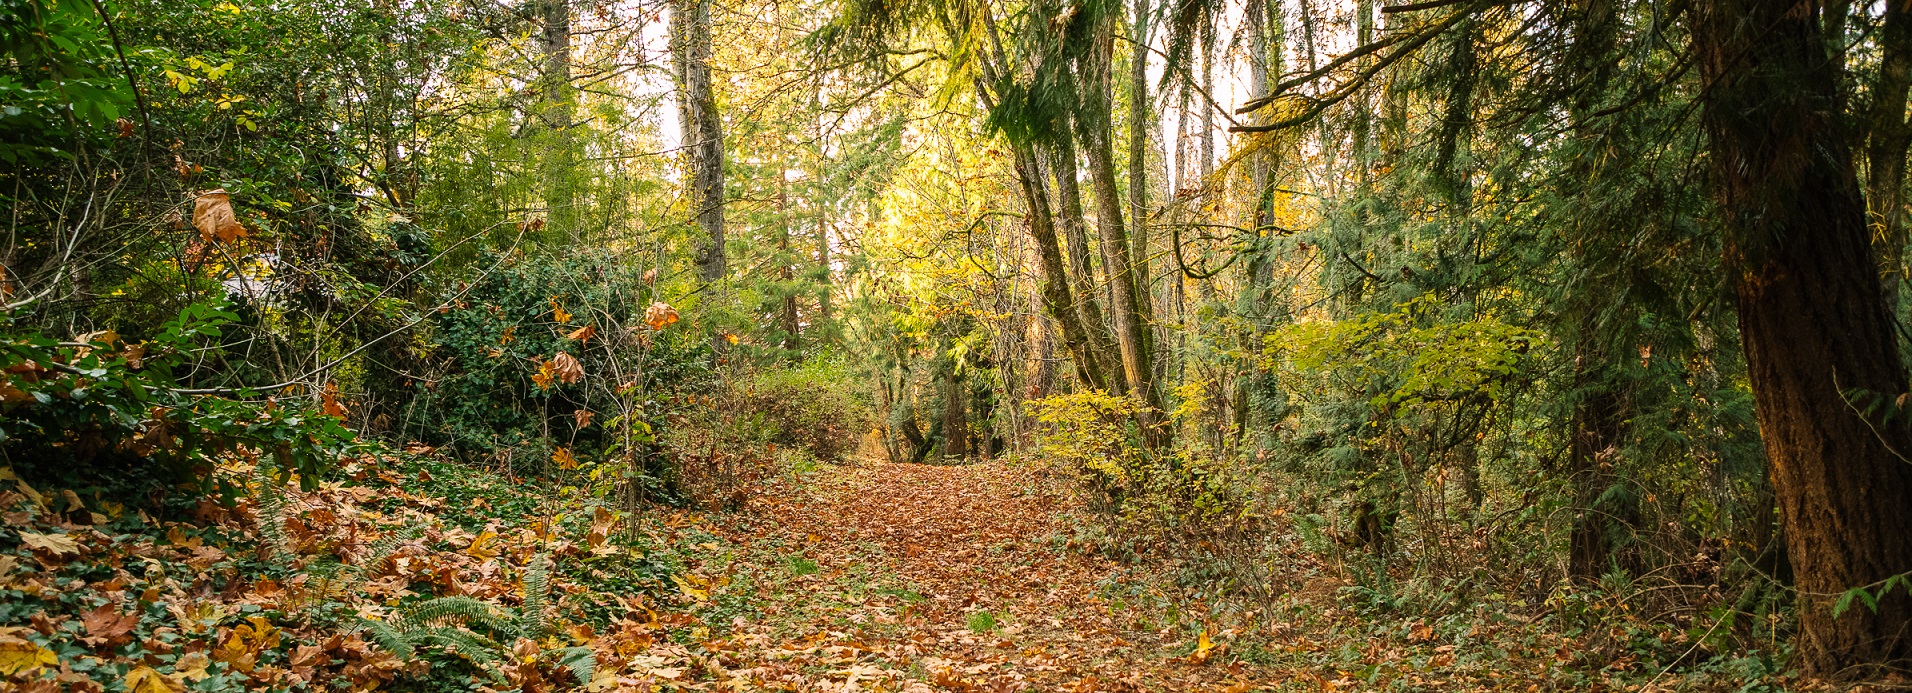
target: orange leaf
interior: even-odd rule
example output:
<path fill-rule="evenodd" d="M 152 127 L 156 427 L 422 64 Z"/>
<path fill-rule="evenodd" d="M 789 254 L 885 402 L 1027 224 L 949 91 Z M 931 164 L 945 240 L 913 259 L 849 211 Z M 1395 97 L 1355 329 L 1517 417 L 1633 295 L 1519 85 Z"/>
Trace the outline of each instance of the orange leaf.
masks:
<path fill-rule="evenodd" d="M 581 342 L 586 342 L 596 336 L 597 332 L 594 324 L 588 324 L 566 335 L 566 339 L 577 340 Z"/>
<path fill-rule="evenodd" d="M 348 408 L 339 400 L 339 390 L 336 382 L 328 382 L 321 393 L 322 411 L 324 415 L 343 418 L 348 412 Z"/>
<path fill-rule="evenodd" d="M 654 331 L 663 329 L 679 320 L 679 316 L 676 310 L 664 302 L 655 302 L 647 308 L 645 315 L 645 321 Z"/>
<path fill-rule="evenodd" d="M 566 448 L 560 447 L 555 449 L 552 455 L 552 461 L 557 464 L 560 469 L 565 470 L 573 470 L 578 467 L 578 463 L 572 452 Z"/>
<path fill-rule="evenodd" d="M 554 320 L 560 324 L 564 324 L 570 321 L 572 314 L 566 311 L 555 298 L 551 302 Z"/>

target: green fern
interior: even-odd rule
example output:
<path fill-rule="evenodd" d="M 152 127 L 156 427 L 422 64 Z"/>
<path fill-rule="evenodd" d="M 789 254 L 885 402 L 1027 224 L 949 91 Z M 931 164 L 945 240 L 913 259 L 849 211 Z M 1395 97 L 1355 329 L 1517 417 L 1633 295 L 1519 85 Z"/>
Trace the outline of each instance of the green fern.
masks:
<path fill-rule="evenodd" d="M 368 639 L 401 659 L 412 659 L 420 648 L 445 648 L 475 664 L 487 664 L 508 657 L 507 644 L 521 638 L 537 638 L 546 633 L 551 625 L 547 618 L 552 562 L 548 555 L 538 555 L 526 566 L 522 580 L 525 592 L 522 608 L 512 610 L 466 596 L 437 597 L 405 606 L 394 618 L 384 621 L 360 618 L 360 624 Z M 588 682 L 594 672 L 595 660 L 589 648 L 565 648 L 548 653 L 582 682 Z M 382 550 L 377 544 L 370 553 L 376 559 L 340 569 L 354 577 L 366 566 L 374 565 L 401 542 L 395 541 Z M 497 671 L 486 669 L 495 680 Z"/>
<path fill-rule="evenodd" d="M 551 562 L 548 556 L 541 554 L 533 559 L 527 567 L 523 577 L 524 597 L 517 624 L 519 630 L 528 637 L 536 637 L 544 634 L 548 626 L 545 612 L 548 605 L 549 582 Z"/>
<path fill-rule="evenodd" d="M 406 610 L 401 618 L 407 627 L 422 629 L 456 626 L 473 626 L 506 635 L 517 635 L 518 628 L 511 620 L 500 618 L 489 603 L 461 595 L 436 598 L 419 603 Z"/>

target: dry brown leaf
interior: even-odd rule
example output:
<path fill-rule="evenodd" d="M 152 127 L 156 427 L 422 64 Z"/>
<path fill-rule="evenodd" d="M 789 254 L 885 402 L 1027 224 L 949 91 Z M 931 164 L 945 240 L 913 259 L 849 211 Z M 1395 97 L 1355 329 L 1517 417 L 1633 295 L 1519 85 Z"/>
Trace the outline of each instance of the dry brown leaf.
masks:
<path fill-rule="evenodd" d="M 204 240 L 230 243 L 246 236 L 246 230 L 237 222 L 231 203 L 229 193 L 221 188 L 199 193 L 194 200 L 193 224 Z"/>
<path fill-rule="evenodd" d="M 81 549 L 77 542 L 69 535 L 59 534 L 43 534 L 23 531 L 19 533 L 23 543 L 30 549 L 36 552 L 42 552 L 55 556 L 75 556 L 81 553 Z"/>
<path fill-rule="evenodd" d="M 567 339 L 588 343 L 588 341 L 596 336 L 597 332 L 594 324 L 588 324 L 566 335 Z"/>
<path fill-rule="evenodd" d="M 553 371 L 561 382 L 568 384 L 574 384 L 581 381 L 585 375 L 583 366 L 577 359 L 564 352 L 558 352 L 554 357 L 551 363 Z"/>
<path fill-rule="evenodd" d="M 336 382 L 327 382 L 321 393 L 322 411 L 324 415 L 342 418 L 347 415 L 348 410 L 339 397 L 339 389 Z"/>

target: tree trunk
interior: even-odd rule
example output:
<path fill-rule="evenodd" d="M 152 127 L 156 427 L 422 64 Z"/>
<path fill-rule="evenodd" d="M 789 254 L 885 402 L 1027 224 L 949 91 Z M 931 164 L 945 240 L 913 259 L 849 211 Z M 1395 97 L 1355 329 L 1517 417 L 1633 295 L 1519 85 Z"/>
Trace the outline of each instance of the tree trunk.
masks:
<path fill-rule="evenodd" d="M 1096 361 L 1098 370 L 1109 375 L 1113 389 L 1118 393 L 1127 391 L 1127 382 L 1121 373 L 1114 340 L 1107 327 L 1095 291 L 1096 275 L 1092 266 L 1080 191 L 1076 180 L 1077 168 L 1072 139 L 1065 132 L 1048 150 L 1051 156 L 1049 170 L 1054 181 L 1059 213 L 1057 219 L 1068 253 L 1067 259 L 1075 305 L 1086 335 L 1088 352 Z"/>
<path fill-rule="evenodd" d="M 579 232 L 574 204 L 572 173 L 575 166 L 571 130 L 575 105 L 570 81 L 571 41 L 571 23 L 570 0 L 542 0 L 542 20 L 541 43 L 545 62 L 542 91 L 544 103 L 543 120 L 550 133 L 544 164 L 546 219 L 549 228 L 575 236 Z"/>
<path fill-rule="evenodd" d="M 1708 138 L 1715 196 L 1725 224 L 1725 265 L 1733 280 L 1740 330 L 1760 428 L 1800 595 L 1798 659 L 1808 673 L 1837 676 L 1912 655 L 1906 630 L 1912 627 L 1912 600 L 1901 590 L 1880 601 L 1877 612 L 1858 604 L 1836 619 L 1830 611 L 1833 597 L 1912 569 L 1912 465 L 1902 455 L 1912 448 L 1907 428 L 1866 421 L 1844 399 L 1843 389 L 1862 389 L 1892 397 L 1907 386 L 1869 241 L 1865 208 L 1851 158 L 1852 148 L 1842 124 L 1837 65 L 1830 65 L 1817 16 L 1795 0 L 1714 0 L 1692 9 L 1694 43 L 1703 80 L 1702 123 Z"/>
<path fill-rule="evenodd" d="M 710 62 L 712 51 L 710 0 L 675 0 L 670 25 L 675 70 L 677 79 L 680 138 L 687 158 L 686 183 L 690 211 L 707 240 L 698 257 L 702 280 L 712 283 L 722 280 L 727 274 L 724 223 L 724 165 L 723 136 L 711 79 Z"/>
<path fill-rule="evenodd" d="M 1912 0 L 1888 0 L 1879 37 L 1881 64 L 1873 87 L 1867 122 L 1869 133 L 1866 152 L 1868 218 L 1871 223 L 1889 310 L 1897 312 L 1897 299 L 1907 277 L 1904 254 L 1908 239 L 1904 182 L 1908 145 L 1912 140 L 1912 127 L 1906 120 L 1908 87 L 1912 87 Z"/>
<path fill-rule="evenodd" d="M 1130 256 L 1130 241 L 1124 229 L 1122 204 L 1113 161 L 1111 117 L 1113 103 L 1111 73 L 1114 22 L 1105 18 L 1097 25 L 1095 42 L 1082 66 L 1084 96 L 1076 122 L 1089 164 L 1105 271 L 1113 289 L 1115 334 L 1127 383 L 1151 410 L 1160 411 L 1160 396 L 1153 386 L 1149 328 L 1140 306 L 1143 299 L 1137 284 L 1145 285 L 1145 280 L 1134 272 L 1137 264 Z"/>
<path fill-rule="evenodd" d="M 1086 387 L 1105 390 L 1109 385 L 1106 375 L 1100 369 L 1076 309 L 1046 192 L 1035 153 L 1029 145 L 1011 143 L 1017 177 L 1027 210 L 1025 221 L 1035 242 L 1044 276 L 1042 293 L 1046 311 L 1061 325 L 1064 344 L 1069 350 L 1079 378 Z"/>

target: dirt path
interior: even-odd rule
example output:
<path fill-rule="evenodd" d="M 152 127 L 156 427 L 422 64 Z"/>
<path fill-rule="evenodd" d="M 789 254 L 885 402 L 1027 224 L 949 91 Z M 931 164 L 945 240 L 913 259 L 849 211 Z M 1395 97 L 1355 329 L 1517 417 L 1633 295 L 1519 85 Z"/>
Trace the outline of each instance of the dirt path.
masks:
<path fill-rule="evenodd" d="M 1034 470 L 995 463 L 948 467 L 867 462 L 854 466 L 831 466 L 812 474 L 788 493 L 756 502 L 751 525 L 738 527 L 732 538 L 747 547 L 736 590 L 756 607 L 735 619 L 738 668 L 729 673 L 736 684 L 786 690 L 1141 691 L 1178 690 L 1245 691 L 1250 687 L 1199 643 L 1117 626 L 1111 596 L 1124 587 L 1118 565 L 1066 548 L 1072 534 L 1065 501 Z"/>

